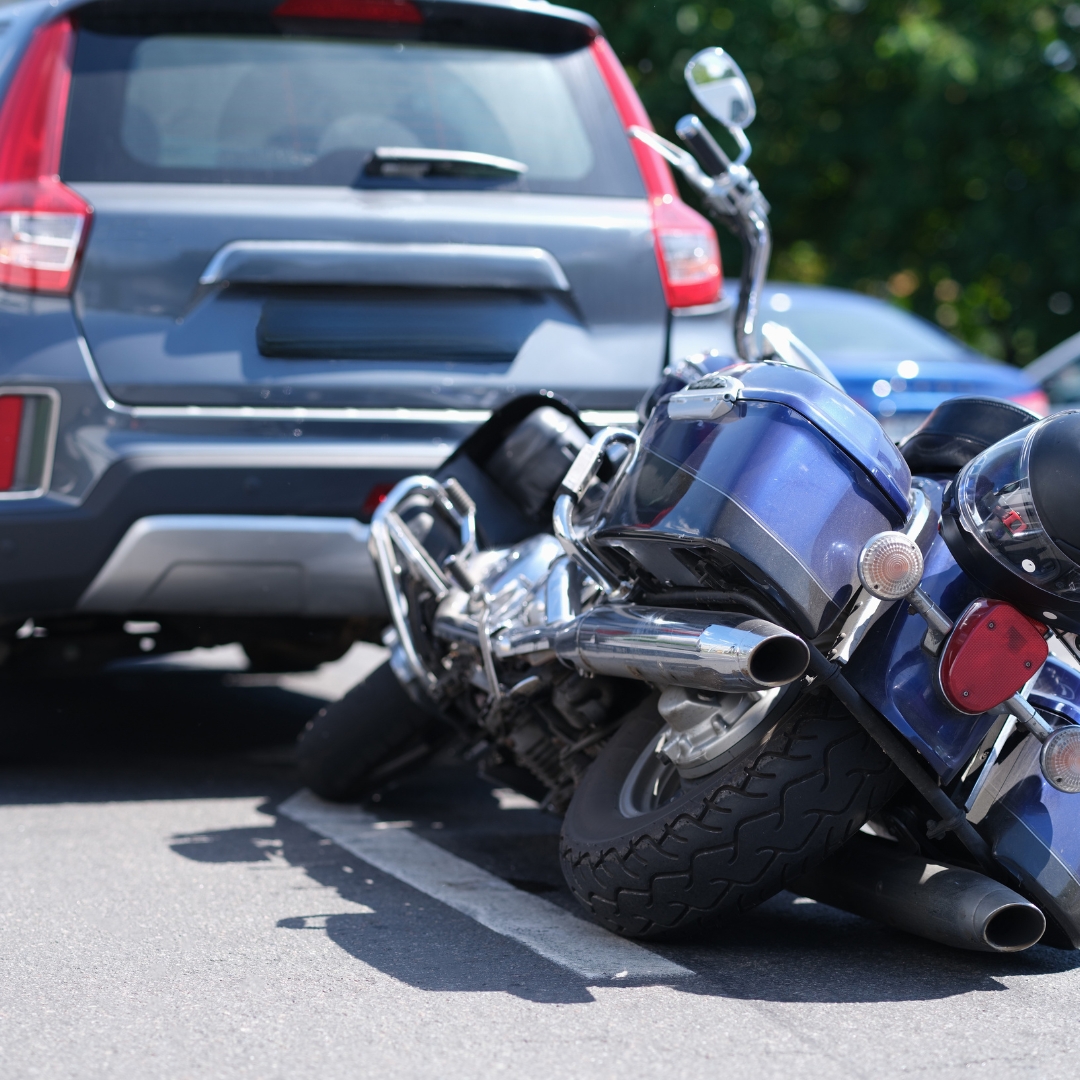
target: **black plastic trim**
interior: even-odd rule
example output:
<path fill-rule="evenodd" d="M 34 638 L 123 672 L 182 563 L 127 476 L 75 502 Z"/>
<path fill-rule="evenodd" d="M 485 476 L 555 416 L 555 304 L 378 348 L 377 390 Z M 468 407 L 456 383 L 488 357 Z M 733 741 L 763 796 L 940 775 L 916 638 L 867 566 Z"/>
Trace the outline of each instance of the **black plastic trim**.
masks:
<path fill-rule="evenodd" d="M 360 509 L 373 484 L 397 482 L 415 469 L 328 468 L 192 468 L 159 457 L 152 460 L 129 459 L 113 465 L 82 505 L 68 509 L 46 508 L 9 514 L 0 511 L 0 619 L 69 613 L 133 522 L 143 517 L 162 514 L 231 514 L 360 517 Z"/>

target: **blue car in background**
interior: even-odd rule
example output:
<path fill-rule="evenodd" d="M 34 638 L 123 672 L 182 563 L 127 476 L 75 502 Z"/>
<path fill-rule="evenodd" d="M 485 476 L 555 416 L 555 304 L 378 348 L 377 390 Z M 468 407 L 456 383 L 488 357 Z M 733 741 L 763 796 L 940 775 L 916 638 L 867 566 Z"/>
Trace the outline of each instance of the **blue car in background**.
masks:
<path fill-rule="evenodd" d="M 1037 381 L 1024 371 L 982 355 L 931 324 L 884 301 L 848 290 L 774 282 L 767 287 L 762 303 L 761 322 L 773 321 L 788 327 L 824 360 L 850 395 L 875 416 L 894 440 L 900 440 L 917 426 L 940 403 L 953 396 L 986 396 L 1008 399 L 1045 416 L 1050 400 Z"/>

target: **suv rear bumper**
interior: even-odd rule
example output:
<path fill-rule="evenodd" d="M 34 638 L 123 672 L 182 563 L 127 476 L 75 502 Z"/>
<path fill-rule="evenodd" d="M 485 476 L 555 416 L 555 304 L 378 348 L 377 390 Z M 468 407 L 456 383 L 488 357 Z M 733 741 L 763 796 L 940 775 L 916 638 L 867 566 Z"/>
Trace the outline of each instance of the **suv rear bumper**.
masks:
<path fill-rule="evenodd" d="M 51 492 L 42 498 L 0 503 L 0 620 L 21 620 L 82 612 L 151 616 L 173 614 L 329 617 L 382 616 L 385 604 L 366 545 L 368 527 L 360 521 L 364 504 L 375 485 L 390 485 L 411 474 L 434 472 L 476 422 L 445 427 L 397 424 L 412 429 L 393 439 L 370 422 L 333 425 L 356 430 L 354 438 L 284 435 L 270 419 L 250 416 L 240 422 L 218 417 L 153 418 L 109 428 L 96 424 L 67 428 L 66 447 L 92 446 L 97 462 L 108 462 L 80 502 Z M 624 416 L 590 413 L 594 423 Z"/>
<path fill-rule="evenodd" d="M 440 440 L 402 443 L 311 439 L 300 445 L 277 439 L 232 441 L 172 436 L 129 443 L 79 504 L 53 496 L 0 505 L 0 618 L 20 620 L 75 612 L 152 615 L 173 613 L 249 615 L 366 616 L 382 614 L 382 597 L 366 547 L 367 527 L 358 518 L 372 487 L 436 468 L 453 447 Z"/>
<path fill-rule="evenodd" d="M 488 407 L 424 409 L 389 408 L 129 406 L 115 401 L 101 380 L 64 299 L 11 295 L 0 290 L 0 338 L 10 345 L 0 384 L 14 393 L 47 385 L 60 399 L 51 489 L 34 498 L 0 499 L 0 618 L 3 622 L 95 612 L 154 616 L 156 603 L 190 614 L 281 615 L 382 615 L 383 604 L 366 551 L 362 509 L 373 488 L 436 469 L 461 440 L 490 414 Z M 594 425 L 632 421 L 632 412 L 583 412 L 583 419 Z M 178 540 L 194 545 L 196 555 L 177 555 Z M 160 519 L 204 519 L 166 525 Z"/>

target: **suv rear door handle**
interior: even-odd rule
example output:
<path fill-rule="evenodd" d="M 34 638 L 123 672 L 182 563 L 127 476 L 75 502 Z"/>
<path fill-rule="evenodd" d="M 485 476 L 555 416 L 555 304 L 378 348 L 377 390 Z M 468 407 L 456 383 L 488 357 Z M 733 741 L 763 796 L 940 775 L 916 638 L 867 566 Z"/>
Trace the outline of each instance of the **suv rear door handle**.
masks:
<path fill-rule="evenodd" d="M 333 241 L 231 241 L 216 252 L 199 278 L 203 286 L 226 282 L 241 283 L 349 285 L 522 289 L 567 292 L 571 288 L 562 267 L 551 253 L 538 247 L 444 243 L 380 243 Z"/>

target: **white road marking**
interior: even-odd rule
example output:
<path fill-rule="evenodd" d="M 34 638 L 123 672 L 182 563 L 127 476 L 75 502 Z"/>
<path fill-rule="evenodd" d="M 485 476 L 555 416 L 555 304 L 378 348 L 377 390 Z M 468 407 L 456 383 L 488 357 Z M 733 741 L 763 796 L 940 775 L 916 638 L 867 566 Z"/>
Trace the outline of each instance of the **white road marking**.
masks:
<path fill-rule="evenodd" d="M 366 905 L 361 904 L 349 910 L 338 911 L 298 917 L 303 921 L 302 929 L 328 929 L 327 920 L 342 915 L 354 915 L 375 914 L 375 910 Z"/>
<path fill-rule="evenodd" d="M 541 898 L 514 888 L 510 884 L 403 828 L 379 828 L 380 820 L 359 808 L 328 804 L 304 789 L 280 805 L 280 813 L 318 833 L 373 866 L 471 918 L 493 931 L 522 943 L 535 952 L 589 980 L 607 979 L 678 978 L 694 975 L 692 971 L 571 914 Z"/>
<path fill-rule="evenodd" d="M 511 788 L 500 788 L 492 790 L 491 794 L 498 802 L 500 810 L 539 809 L 539 802 Z"/>

